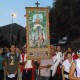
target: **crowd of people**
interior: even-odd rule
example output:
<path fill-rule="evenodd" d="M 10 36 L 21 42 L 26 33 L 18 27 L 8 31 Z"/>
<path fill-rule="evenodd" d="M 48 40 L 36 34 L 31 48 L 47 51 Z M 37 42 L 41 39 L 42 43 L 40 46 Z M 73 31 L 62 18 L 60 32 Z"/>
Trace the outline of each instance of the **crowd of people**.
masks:
<path fill-rule="evenodd" d="M 50 47 L 50 57 L 49 59 L 45 59 L 29 60 L 27 58 L 27 53 L 26 49 L 27 49 L 26 47 L 22 48 L 18 46 L 16 46 L 13 44 L 9 47 L 11 48 L 4 48 L 0 47 L 0 80 L 80 80 L 80 50 L 79 50 L 76 52 L 73 51 L 71 47 L 66 48 L 68 49 L 62 48 L 61 49 L 60 45 L 57 45 L 55 48 L 52 44 Z"/>

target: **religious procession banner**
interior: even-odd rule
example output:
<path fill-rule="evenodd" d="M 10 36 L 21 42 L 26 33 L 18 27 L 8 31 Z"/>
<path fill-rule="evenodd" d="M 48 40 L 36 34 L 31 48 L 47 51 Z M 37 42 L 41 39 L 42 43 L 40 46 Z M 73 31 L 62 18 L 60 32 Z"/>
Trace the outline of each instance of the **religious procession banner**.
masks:
<path fill-rule="evenodd" d="M 26 23 L 27 21 L 26 33 L 27 47 L 27 58 L 30 59 L 40 59 L 49 58 L 50 56 L 50 46 L 49 31 L 49 9 L 47 8 L 41 8 L 37 7 L 39 8 L 31 7 L 26 7 Z"/>

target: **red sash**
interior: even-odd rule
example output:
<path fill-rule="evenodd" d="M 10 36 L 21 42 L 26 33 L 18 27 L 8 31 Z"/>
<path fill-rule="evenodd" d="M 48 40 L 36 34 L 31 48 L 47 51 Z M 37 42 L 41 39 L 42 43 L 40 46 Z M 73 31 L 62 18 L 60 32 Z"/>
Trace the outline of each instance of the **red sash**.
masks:
<path fill-rule="evenodd" d="M 24 70 L 32 70 L 32 80 L 34 80 L 34 67 L 32 68 L 24 68 Z"/>
<path fill-rule="evenodd" d="M 24 70 L 22 69 L 27 70 L 32 70 L 32 80 L 34 80 L 34 65 L 33 68 L 24 68 L 24 63 L 21 68 L 21 72 Z M 25 54 L 22 54 L 22 62 L 24 62 L 24 58 Z M 34 63 L 33 59 L 32 62 Z"/>
<path fill-rule="evenodd" d="M 73 60 L 77 59 L 78 57 L 76 53 L 74 53 L 72 57 L 73 57 Z"/>
<path fill-rule="evenodd" d="M 33 68 L 22 68 L 25 70 L 32 70 L 32 80 L 34 80 L 34 68 L 35 70 L 34 65 Z M 34 61 L 32 60 L 33 65 L 34 64 Z"/>
<path fill-rule="evenodd" d="M 21 56 L 22 58 L 22 62 L 24 62 L 24 56 L 23 52 Z M 21 67 L 21 73 L 23 71 L 24 65 L 23 63 Z"/>

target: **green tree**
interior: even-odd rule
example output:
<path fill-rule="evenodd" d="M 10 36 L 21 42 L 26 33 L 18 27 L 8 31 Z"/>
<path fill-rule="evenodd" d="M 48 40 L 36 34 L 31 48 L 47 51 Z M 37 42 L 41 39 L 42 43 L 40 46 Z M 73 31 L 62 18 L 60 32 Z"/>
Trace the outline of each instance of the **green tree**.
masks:
<path fill-rule="evenodd" d="M 80 34 L 80 16 L 79 18 L 80 14 L 80 0 L 55 0 L 55 3 L 54 1 L 53 6 L 50 10 L 50 32 L 51 36 L 55 36 L 60 39 L 61 38 L 64 36 L 68 36 L 72 39 L 74 39 L 74 38 L 79 36 Z"/>

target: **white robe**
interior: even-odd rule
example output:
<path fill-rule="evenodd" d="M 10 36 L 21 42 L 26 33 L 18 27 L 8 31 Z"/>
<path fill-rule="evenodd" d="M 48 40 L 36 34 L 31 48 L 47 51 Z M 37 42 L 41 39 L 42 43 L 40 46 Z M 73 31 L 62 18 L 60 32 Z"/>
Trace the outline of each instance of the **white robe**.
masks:
<path fill-rule="evenodd" d="M 62 53 L 61 52 L 57 52 L 57 53 L 53 58 L 53 64 L 51 68 L 52 72 L 52 76 L 54 76 L 56 72 L 58 66 L 60 62 L 61 64 L 62 62 Z"/>
<path fill-rule="evenodd" d="M 42 25 L 40 24 L 35 24 L 33 28 L 35 31 L 38 27 L 41 28 L 42 28 Z"/>

